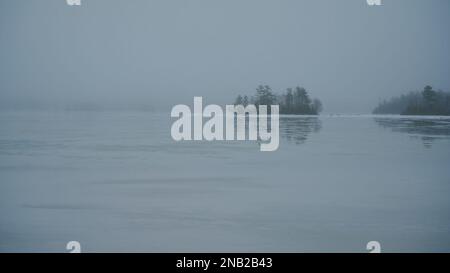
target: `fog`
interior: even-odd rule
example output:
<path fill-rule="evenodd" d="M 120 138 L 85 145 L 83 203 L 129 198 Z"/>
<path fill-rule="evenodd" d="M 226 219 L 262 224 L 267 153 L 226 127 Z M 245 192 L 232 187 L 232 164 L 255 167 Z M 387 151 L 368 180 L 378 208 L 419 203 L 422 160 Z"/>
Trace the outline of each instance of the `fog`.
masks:
<path fill-rule="evenodd" d="M 428 83 L 437 89 L 450 90 L 450 2 L 446 0 L 384 0 L 382 7 L 369 7 L 364 0 L 311 0 L 307 1 L 291 0 L 187 0 L 130 1 L 120 0 L 83 0 L 80 7 L 69 7 L 64 0 L 39 1 L 3 0 L 0 4 L 0 107 L 4 109 L 35 108 L 62 108 L 85 104 L 95 107 L 140 107 L 168 112 L 174 104 L 191 103 L 194 96 L 203 96 L 208 103 L 224 104 L 232 102 L 237 94 L 252 95 L 257 84 L 269 84 L 277 93 L 296 85 L 304 86 L 311 95 L 322 100 L 326 113 L 370 113 L 380 100 L 412 90 L 422 89 Z"/>

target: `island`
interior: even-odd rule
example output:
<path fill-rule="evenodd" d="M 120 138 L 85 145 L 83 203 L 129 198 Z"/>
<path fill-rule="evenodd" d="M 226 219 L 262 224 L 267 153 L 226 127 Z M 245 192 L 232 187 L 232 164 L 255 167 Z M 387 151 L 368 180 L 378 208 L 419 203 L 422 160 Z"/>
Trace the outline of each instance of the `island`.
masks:
<path fill-rule="evenodd" d="M 284 94 L 275 94 L 269 85 L 259 85 L 256 89 L 256 94 L 250 97 L 246 95 L 238 95 L 233 105 L 241 105 L 246 106 L 249 104 L 253 104 L 258 107 L 260 105 L 279 105 L 279 114 L 302 115 L 318 115 L 323 109 L 322 102 L 318 99 L 311 99 L 306 89 L 298 86 L 294 88 L 287 88 Z"/>
<path fill-rule="evenodd" d="M 380 103 L 373 111 L 374 114 L 389 114 L 412 115 L 441 115 L 446 116 L 450 115 L 450 92 L 438 91 L 433 90 L 431 86 L 427 85 L 422 91 L 417 91 L 402 95 L 398 97 L 394 97 L 387 101 L 385 100 Z"/>

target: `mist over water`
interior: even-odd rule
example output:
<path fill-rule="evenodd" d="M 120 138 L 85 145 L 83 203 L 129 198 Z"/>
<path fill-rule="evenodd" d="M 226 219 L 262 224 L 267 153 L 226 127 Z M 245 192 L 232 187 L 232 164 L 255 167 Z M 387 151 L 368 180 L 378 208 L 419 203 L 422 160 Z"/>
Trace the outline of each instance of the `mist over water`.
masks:
<path fill-rule="evenodd" d="M 369 6 L 365 0 L 152 0 L 81 0 L 81 6 L 68 6 L 64 0 L 44 1 L 1 0 L 0 5 L 0 252 L 66 252 L 67 241 L 79 241 L 84 252 L 114 251 L 137 252 L 367 252 L 366 245 L 368 241 L 380 241 L 383 252 L 450 252 L 450 117 L 428 116 L 370 115 L 376 106 L 381 114 L 444 115 L 450 112 L 450 58 L 450 0 L 383 0 L 383 6 Z M 201 97 L 204 105 L 279 105 L 279 148 L 272 152 L 261 152 L 261 141 L 174 141 L 171 129 L 174 119 L 169 116 L 173 106 L 183 104 L 192 107 L 195 97 Z"/>
<path fill-rule="evenodd" d="M 365 243 L 371 240 L 381 241 L 384 251 L 449 251 L 450 239 L 449 202 L 450 122 L 449 118 L 417 117 L 332 116 L 308 117 L 284 116 L 280 118 L 280 147 L 276 152 L 260 153 L 257 142 L 218 142 L 194 141 L 174 142 L 170 135 L 170 115 L 131 111 L 104 111 L 26 112 L 1 112 L 0 151 L 0 239 L 0 251 L 63 251 L 68 240 L 80 240 L 84 251 L 275 251 L 350 251 L 365 252 Z"/>
<path fill-rule="evenodd" d="M 24 108 L 43 109 L 151 109 L 169 112 L 173 105 L 192 103 L 193 96 L 204 96 L 209 102 L 222 105 L 232 103 L 237 94 L 253 94 L 258 84 L 268 84 L 278 93 L 284 92 L 286 87 L 303 86 L 313 96 L 322 100 L 325 113 L 371 113 L 374 107 L 382 100 L 431 85 L 437 89 L 450 91 L 450 37 L 448 33 L 450 2 L 446 0 L 386 0 L 382 7 L 369 7 L 364 0 L 285 0 L 281 1 L 267 0 L 188 0 L 135 0 L 131 3 L 123 0 L 87 0 L 79 7 L 68 7 L 64 0 L 44 1 L 3 0 L 0 4 L 0 107 L 12 109 Z"/>

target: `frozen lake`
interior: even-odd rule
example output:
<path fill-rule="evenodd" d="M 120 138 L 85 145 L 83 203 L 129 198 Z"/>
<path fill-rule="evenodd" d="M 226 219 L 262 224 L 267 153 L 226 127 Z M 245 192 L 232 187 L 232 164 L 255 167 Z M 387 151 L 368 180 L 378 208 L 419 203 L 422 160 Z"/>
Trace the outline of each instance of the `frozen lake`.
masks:
<path fill-rule="evenodd" d="M 0 113 L 0 251 L 66 252 L 65 246 L 68 241 L 80 241 L 83 251 L 213 252 L 304 252 L 309 251 L 366 252 L 366 242 L 378 240 L 384 252 L 450 251 L 450 118 L 424 117 L 325 115 L 318 117 L 282 117 L 280 121 L 280 146 L 276 152 L 261 152 L 256 142 L 174 142 L 170 135 L 171 119 L 169 115 L 143 112 L 4 112 Z"/>

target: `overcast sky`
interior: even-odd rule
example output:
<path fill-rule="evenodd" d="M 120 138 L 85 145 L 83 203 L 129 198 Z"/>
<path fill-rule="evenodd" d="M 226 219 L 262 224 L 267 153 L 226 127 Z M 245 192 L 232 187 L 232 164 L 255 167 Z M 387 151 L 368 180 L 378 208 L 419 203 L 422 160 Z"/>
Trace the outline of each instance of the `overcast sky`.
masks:
<path fill-rule="evenodd" d="M 225 104 L 233 101 L 238 93 L 252 95 L 257 84 L 269 84 L 276 92 L 298 84 L 323 101 L 327 113 L 369 113 L 380 99 L 432 85 L 437 89 L 450 90 L 450 0 L 383 0 L 382 7 L 369 7 L 364 0 L 98 0 L 82 0 L 82 6 L 70 7 L 62 0 L 0 0 L 0 107 L 29 104 L 56 105 L 87 102 L 106 105 L 127 104 L 147 104 L 168 112 L 174 104 L 191 103 L 194 95 L 204 96 L 207 103 Z"/>

